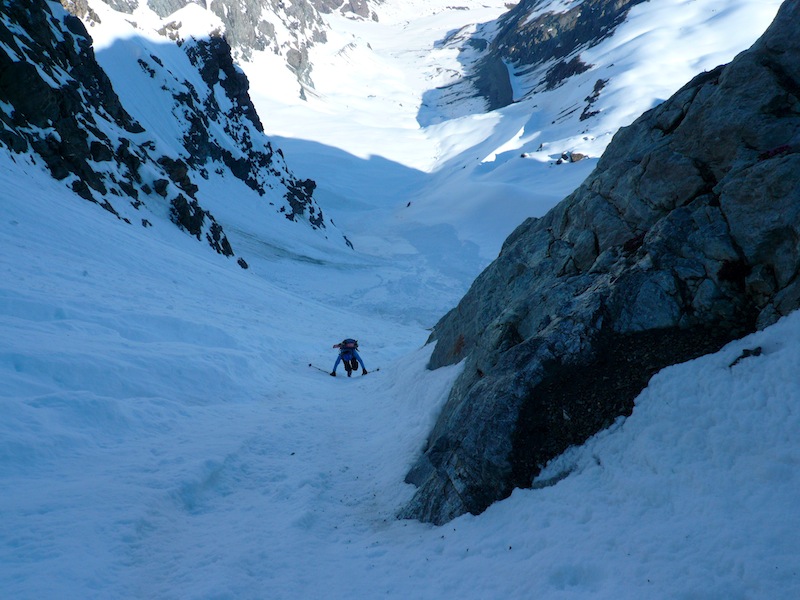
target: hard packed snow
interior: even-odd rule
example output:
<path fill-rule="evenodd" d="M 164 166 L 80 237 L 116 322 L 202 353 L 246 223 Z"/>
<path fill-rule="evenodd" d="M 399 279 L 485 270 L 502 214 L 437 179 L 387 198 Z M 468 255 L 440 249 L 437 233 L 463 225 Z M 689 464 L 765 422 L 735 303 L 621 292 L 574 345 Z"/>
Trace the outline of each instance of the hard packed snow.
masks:
<path fill-rule="evenodd" d="M 317 95 L 298 101 L 296 81 L 267 93 L 275 62 L 262 56 L 245 66 L 262 120 L 296 175 L 318 180 L 316 198 L 356 247 L 353 251 L 286 219 L 248 221 L 237 213 L 226 179 L 210 180 L 217 197 L 211 209 L 251 268 L 243 270 L 173 227 L 133 227 L 69 193 L 28 156 L 0 154 L 0 545 L 1 596 L 14 599 L 78 598 L 464 598 L 672 598 L 767 599 L 800 597 L 800 442 L 800 317 L 795 314 L 712 355 L 662 370 L 641 394 L 632 415 L 551 463 L 534 483 L 477 516 L 466 515 L 440 527 L 394 518 L 415 490 L 402 479 L 422 447 L 459 367 L 427 371 L 429 329 L 456 301 L 522 217 L 541 215 L 585 178 L 594 162 L 555 165 L 562 150 L 584 149 L 596 157 L 614 130 L 682 85 L 693 73 L 730 59 L 763 32 L 779 3 L 736 0 L 721 10 L 711 0 L 674 0 L 637 6 L 626 28 L 592 52 L 627 58 L 630 81 L 621 76 L 585 146 L 565 142 L 583 137 L 567 128 L 532 127 L 538 115 L 523 101 L 494 114 L 464 114 L 423 127 L 418 123 L 424 93 L 445 80 L 434 73 L 456 59 L 434 44 L 450 30 L 494 19 L 505 10 L 503 2 L 460 2 L 460 11 L 441 1 L 404 0 L 378 5 L 379 23 L 329 17 L 334 30 L 314 58 Z M 342 338 L 357 337 L 369 375 L 329 377 Z M 677 30 L 681 41 L 708 41 L 693 54 L 683 48 L 667 71 L 647 62 L 670 55 L 652 41 L 673 39 Z M 101 65 L 115 35 L 133 35 L 121 29 L 94 33 Z M 566 88 L 539 102 L 565 102 Z M 619 98 L 624 85 L 633 107 L 627 112 Z"/>

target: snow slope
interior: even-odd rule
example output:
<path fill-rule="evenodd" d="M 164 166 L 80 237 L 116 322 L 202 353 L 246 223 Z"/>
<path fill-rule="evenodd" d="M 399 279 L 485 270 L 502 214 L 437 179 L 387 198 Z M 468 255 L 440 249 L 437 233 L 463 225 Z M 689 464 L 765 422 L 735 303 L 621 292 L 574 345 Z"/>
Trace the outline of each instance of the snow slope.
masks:
<path fill-rule="evenodd" d="M 332 95 L 271 111 L 262 96 L 261 112 L 266 128 L 279 127 L 288 162 L 298 175 L 319 178 L 325 209 L 355 241 L 355 253 L 279 227 L 258 229 L 213 206 L 220 221 L 238 228 L 251 269 L 241 270 L 174 228 L 134 228 L 109 217 L 103 209 L 73 197 L 24 156 L 0 155 L 0 552 L 1 596 L 18 599 L 192 598 L 281 599 L 312 598 L 718 598 L 767 599 L 800 597 L 799 519 L 800 319 L 796 314 L 715 354 L 662 371 L 639 398 L 632 416 L 555 461 L 531 490 L 520 490 L 479 516 L 466 515 L 441 528 L 393 518 L 413 491 L 402 479 L 423 443 L 459 367 L 425 371 L 427 326 L 450 306 L 500 241 L 500 223 L 482 238 L 470 238 L 506 207 L 486 213 L 477 187 L 503 194 L 510 189 L 546 188 L 553 197 L 580 178 L 559 172 L 586 167 L 525 160 L 527 178 L 517 168 L 490 168 L 506 154 L 457 176 L 446 172 L 447 161 L 471 151 L 477 163 L 518 136 L 526 108 L 519 103 L 495 115 L 464 117 L 422 130 L 408 112 L 386 110 L 370 127 L 352 121 L 368 117 Z M 427 25 L 432 39 L 463 24 L 466 13 L 419 1 L 383 5 L 384 43 L 400 45 L 404 19 L 408 41 L 421 45 Z M 326 376 L 336 356 L 330 346 L 348 335 L 358 337 L 369 376 Z M 395 69 L 397 87 L 418 77 L 427 46 L 382 55 L 375 37 L 375 55 Z M 484 143 L 486 133 L 507 122 L 508 138 Z M 762 351 L 730 367 L 744 349 Z M 766 6 L 741 0 L 729 4 L 741 9 Z M 370 70 L 351 80 L 367 88 Z M 380 103 L 399 96 L 382 86 Z M 222 196 L 227 183 L 211 180 Z M 436 159 L 434 148 L 453 144 Z"/>
<path fill-rule="evenodd" d="M 795 315 L 714 355 L 662 371 L 639 398 L 632 416 L 557 461 L 541 478 L 569 476 L 544 489 L 519 491 L 478 517 L 466 515 L 441 528 L 393 519 L 394 512 L 413 492 L 402 480 L 459 368 L 427 372 L 423 330 L 313 301 L 246 271 L 229 269 L 222 258 L 197 257 L 196 246 L 178 231 L 163 239 L 110 220 L 99 207 L 67 198 L 53 202 L 62 189 L 30 166 L 3 164 L 0 179 L 4 191 L 0 290 L 1 372 L 0 473 L 0 584 L 7 598 L 528 598 L 791 598 L 800 593 L 799 495 L 800 318 Z M 331 368 L 333 341 L 357 333 L 369 376 L 334 379 L 307 364 Z M 313 285 L 326 286 L 332 268 L 320 263 Z M 744 350 L 758 347 L 764 352 L 728 367 Z"/>

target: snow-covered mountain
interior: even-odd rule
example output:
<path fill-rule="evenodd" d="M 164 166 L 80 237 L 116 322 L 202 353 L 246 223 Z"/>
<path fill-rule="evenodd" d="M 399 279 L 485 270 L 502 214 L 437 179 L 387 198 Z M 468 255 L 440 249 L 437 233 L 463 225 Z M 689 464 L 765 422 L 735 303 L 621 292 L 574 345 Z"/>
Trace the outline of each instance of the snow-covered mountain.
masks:
<path fill-rule="evenodd" d="M 241 66 L 251 79 L 251 95 L 260 113 L 277 116 L 264 124 L 267 132 L 278 137 L 295 164 L 319 183 L 318 197 L 338 206 L 355 200 L 392 208 L 405 221 L 453 228 L 461 241 L 476 244 L 484 266 L 497 255 L 502 241 L 525 217 L 540 216 L 571 191 L 587 176 L 617 130 L 674 93 L 696 74 L 730 61 L 765 30 L 781 2 L 734 2 L 722 10 L 715 2 L 660 1 L 633 5 L 625 21 L 597 43 L 580 42 L 575 49 L 590 69 L 568 78 L 552 90 L 539 85 L 540 78 L 561 59 L 553 59 L 524 74 L 526 63 L 507 65 L 515 102 L 490 113 L 475 78 L 505 22 L 521 9 L 510 11 L 502 0 L 490 2 L 466 1 L 448 9 L 451 3 L 408 0 L 376 6 L 379 23 L 353 21 L 332 16 L 328 42 L 309 51 L 315 69 L 315 91 L 304 103 L 293 103 L 283 88 L 258 79 L 269 66 L 268 56 L 257 56 Z M 382 157 L 394 163 L 384 180 L 388 185 L 362 185 L 362 168 L 371 157 Z M 581 2 L 538 2 L 535 14 L 557 13 L 580 6 Z M 337 222 L 349 235 L 357 233 L 339 215 Z M 333 179 L 316 175 L 322 171 L 347 174 Z M 456 190 L 469 188 L 466 198 Z M 402 189 L 401 201 L 393 200 Z"/>
<path fill-rule="evenodd" d="M 533 489 L 517 490 L 478 516 L 466 514 L 441 527 L 395 517 L 416 491 L 402 480 L 423 449 L 464 363 L 430 370 L 429 328 L 458 301 L 520 221 L 542 216 L 587 177 L 614 134 L 652 106 L 659 105 L 698 73 L 729 61 L 761 36 L 778 9 L 779 1 L 662 0 L 633 5 L 611 35 L 582 41 L 576 50 L 588 68 L 549 88 L 539 82 L 558 58 L 544 63 L 506 61 L 514 102 L 490 112 L 475 77 L 513 14 L 524 31 L 523 11 L 498 0 L 389 0 L 368 5 L 377 18 L 358 16 L 320 10 L 326 40 L 306 46 L 314 86 L 299 99 L 297 73 L 285 67 L 289 45 L 252 50 L 247 59 L 217 34 L 228 30 L 211 3 L 177 3 L 162 17 L 142 1 L 64 0 L 83 25 L 54 2 L 17 1 L 0 6 L 0 409 L 0 590 L 11 598 L 560 598 L 792 598 L 800 595 L 798 528 L 798 325 L 795 313 L 711 355 L 661 371 L 637 399 L 631 415 L 546 466 Z M 236 258 L 219 254 L 173 225 L 178 195 L 203 212 L 202 239 L 218 223 Z M 357 336 L 369 375 L 330 378 L 335 341 Z M 581 1 L 519 3 L 541 15 L 574 11 Z M 310 179 L 316 184 L 302 211 L 293 211 L 290 191 Z M 772 108 L 791 119 L 791 94 Z M 791 159 L 786 150 L 775 149 L 764 161 Z"/>
<path fill-rule="evenodd" d="M 36 162 L 41 160 L 55 179 L 63 180 L 76 194 L 101 206 L 124 221 L 150 227 L 166 217 L 225 256 L 235 254 L 225 230 L 206 206 L 219 201 L 221 179 L 235 180 L 222 184 L 229 209 L 245 219 L 245 214 L 278 214 L 324 232 L 333 228 L 313 199 L 314 181 L 293 177 L 282 155 L 263 134 L 263 126 L 248 95 L 248 78 L 234 65 L 228 44 L 218 35 L 211 35 L 206 11 L 192 5 L 182 14 L 187 23 L 174 29 L 177 43 L 130 26 L 108 10 L 91 23 L 107 22 L 106 30 L 99 30 L 95 44 L 80 21 L 57 6 L 38 0 L 33 5 L 12 2 L 2 14 L 2 56 L 6 67 L 0 97 L 7 107 L 1 114 L 5 128 L 1 142 L 7 151 Z M 94 56 L 99 42 L 101 63 Z"/>
<path fill-rule="evenodd" d="M 308 49 L 314 45 L 326 42 L 328 27 L 322 15 L 335 12 L 355 18 L 378 18 L 371 6 L 381 0 L 292 0 L 288 4 L 282 0 L 215 0 L 207 2 L 196 0 L 96 0 L 80 2 L 73 0 L 66 0 L 65 5 L 87 22 L 95 21 L 99 18 L 96 6 L 102 3 L 122 14 L 129 15 L 132 23 L 163 21 L 159 29 L 163 35 L 174 38 L 180 35 L 175 31 L 182 26 L 182 9 L 193 5 L 203 7 L 220 20 L 224 27 L 226 39 L 233 49 L 234 57 L 248 61 L 255 52 L 269 52 L 280 57 L 297 78 L 300 97 L 304 97 L 306 87 L 313 88 L 312 65 L 308 58 Z"/>

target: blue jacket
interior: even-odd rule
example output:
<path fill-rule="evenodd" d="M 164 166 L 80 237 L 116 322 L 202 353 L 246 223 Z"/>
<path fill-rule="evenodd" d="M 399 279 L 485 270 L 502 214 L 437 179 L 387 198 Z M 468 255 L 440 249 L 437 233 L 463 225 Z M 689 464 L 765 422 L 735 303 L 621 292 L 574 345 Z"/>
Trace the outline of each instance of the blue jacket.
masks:
<path fill-rule="evenodd" d="M 344 349 L 338 355 L 333 368 L 334 373 L 342 360 L 350 361 L 353 357 L 357 360 L 363 370 L 366 370 L 363 361 L 357 351 L 353 349 Z"/>

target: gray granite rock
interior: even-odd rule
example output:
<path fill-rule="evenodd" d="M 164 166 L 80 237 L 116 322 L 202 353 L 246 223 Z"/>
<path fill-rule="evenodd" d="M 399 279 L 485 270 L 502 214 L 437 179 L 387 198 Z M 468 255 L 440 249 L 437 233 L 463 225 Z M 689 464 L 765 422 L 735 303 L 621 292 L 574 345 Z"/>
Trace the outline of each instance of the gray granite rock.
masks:
<path fill-rule="evenodd" d="M 478 513 L 517 487 L 528 487 L 543 465 L 571 445 L 578 444 L 632 410 L 634 400 L 653 374 L 666 366 L 705 354 L 798 308 L 800 298 L 800 0 L 786 0 L 772 26 L 753 47 L 726 66 L 698 76 L 668 100 L 619 132 L 584 184 L 541 219 L 528 219 L 507 239 L 497 259 L 479 276 L 461 302 L 436 325 L 430 341 L 436 343 L 429 368 L 465 361 L 463 371 L 455 383 L 423 453 L 406 478 L 420 489 L 399 515 L 440 524 L 465 512 Z"/>
<path fill-rule="evenodd" d="M 365 18 L 378 19 L 371 7 L 379 0 L 215 0 L 210 5 L 210 10 L 221 19 L 225 26 L 225 37 L 237 54 L 245 59 L 249 59 L 254 51 L 270 50 L 285 57 L 287 65 L 297 76 L 300 83 L 309 87 L 314 87 L 311 75 L 313 66 L 309 61 L 308 49 L 312 46 L 327 39 L 327 27 L 320 14 L 336 11 Z M 162 18 L 168 17 L 181 8 L 191 3 L 205 6 L 206 2 L 199 0 L 148 0 L 147 5 Z M 117 10 L 125 12 L 131 0 L 102 0 Z M 278 37 L 276 30 L 284 31 L 286 37 Z"/>

